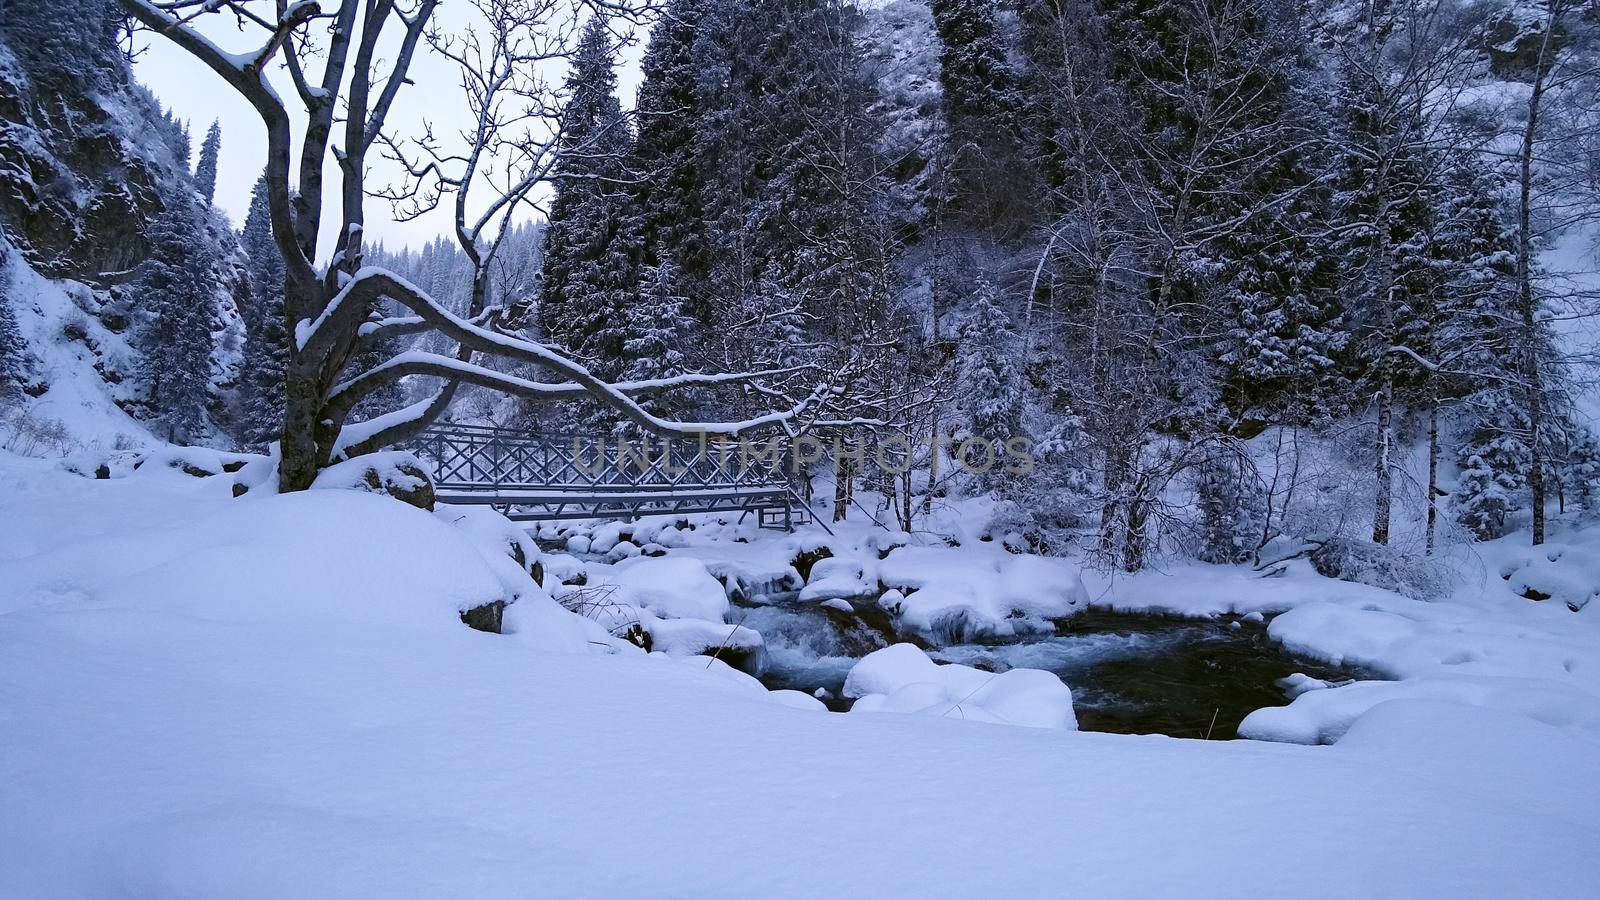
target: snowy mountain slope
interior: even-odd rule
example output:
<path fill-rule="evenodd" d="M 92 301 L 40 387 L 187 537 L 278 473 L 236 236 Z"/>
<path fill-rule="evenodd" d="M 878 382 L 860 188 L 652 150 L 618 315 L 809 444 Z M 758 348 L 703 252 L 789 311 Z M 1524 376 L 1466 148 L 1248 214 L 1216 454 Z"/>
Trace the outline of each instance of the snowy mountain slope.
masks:
<path fill-rule="evenodd" d="M 125 58 L 104 33 L 117 17 L 90 3 L 56 29 L 45 25 L 34 0 L 17 0 L 15 14 L 0 22 L 0 252 L 7 255 L 0 301 L 8 303 L 21 328 L 24 347 L 6 350 L 27 360 L 27 377 L 0 390 L 10 423 L 7 433 L 48 431 L 69 449 L 148 441 L 146 429 L 129 417 L 150 414 L 147 371 L 171 365 L 170 359 L 146 359 L 172 348 L 140 348 L 139 336 L 163 298 L 147 295 L 138 282 L 140 267 L 152 253 L 148 236 L 153 221 L 186 202 L 197 210 L 188 225 L 195 241 L 218 250 L 221 258 L 207 275 L 214 288 L 206 314 L 211 330 L 209 413 L 219 427 L 227 418 L 228 395 L 240 359 L 243 325 L 234 298 L 244 273 L 230 222 L 206 204 L 195 204 L 197 184 L 189 168 L 186 126 L 167 115 L 149 92 L 133 81 Z"/>
<path fill-rule="evenodd" d="M 6 423 L 11 440 L 24 443 L 30 440 L 23 432 L 42 430 L 56 435 L 37 451 L 56 455 L 77 448 L 111 449 L 124 445 L 144 445 L 154 441 L 145 427 L 126 413 L 119 403 L 131 403 L 140 397 L 135 382 L 139 356 L 129 345 L 127 307 L 76 281 L 47 279 L 30 269 L 13 250 L 0 244 L 0 252 L 11 254 L 11 265 L 0 271 L 0 302 L 11 303 L 34 368 L 26 396 L 17 398 Z M 114 331 L 107 323 L 121 326 Z"/>

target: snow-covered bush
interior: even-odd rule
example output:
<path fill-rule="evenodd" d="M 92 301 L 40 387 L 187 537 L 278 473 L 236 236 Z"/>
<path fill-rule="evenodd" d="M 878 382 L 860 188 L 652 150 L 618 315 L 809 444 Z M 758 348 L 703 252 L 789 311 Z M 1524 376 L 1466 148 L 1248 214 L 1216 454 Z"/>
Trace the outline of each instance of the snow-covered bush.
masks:
<path fill-rule="evenodd" d="M 1377 544 L 1367 541 L 1340 536 L 1328 539 L 1309 556 L 1315 569 L 1324 576 L 1377 587 L 1417 599 L 1427 600 L 1445 596 L 1453 586 L 1456 576 L 1450 565 L 1441 559 L 1417 553 L 1410 548 Z"/>
<path fill-rule="evenodd" d="M 73 451 L 74 445 L 70 432 L 62 422 L 29 412 L 26 408 L 19 406 L 0 410 L 0 448 L 23 456 L 61 456 Z"/>
<path fill-rule="evenodd" d="M 1230 453 L 1214 453 L 1203 462 L 1194 475 L 1194 489 L 1197 512 L 1195 557 L 1207 562 L 1227 564 L 1241 563 L 1248 560 L 1260 544 L 1263 534 L 1265 509 L 1255 474 L 1241 455 Z"/>

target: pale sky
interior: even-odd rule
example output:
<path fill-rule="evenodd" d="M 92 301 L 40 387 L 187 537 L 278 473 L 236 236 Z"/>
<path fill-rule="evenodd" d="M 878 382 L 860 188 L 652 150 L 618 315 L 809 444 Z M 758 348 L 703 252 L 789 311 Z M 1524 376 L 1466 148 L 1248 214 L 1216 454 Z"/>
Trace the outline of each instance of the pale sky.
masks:
<path fill-rule="evenodd" d="M 220 122 L 222 133 L 216 203 L 239 227 L 248 211 L 251 190 L 265 163 L 264 128 L 256 112 L 211 70 L 163 38 L 145 32 L 140 41 L 149 48 L 135 62 L 134 73 L 175 115 L 189 122 L 195 154 L 213 119 Z M 388 122 L 401 134 L 415 134 L 425 120 L 433 125 L 436 135 L 453 134 L 468 118 L 453 65 L 423 47 L 410 68 L 413 82 L 400 92 Z M 407 246 L 416 247 L 450 230 L 451 215 L 443 208 L 413 222 L 396 222 L 386 201 L 369 199 L 367 205 L 368 236 L 392 249 Z M 259 41 L 259 32 L 239 34 L 225 16 L 218 15 L 206 34 L 230 52 L 252 49 Z M 619 73 L 619 92 L 625 106 L 631 107 L 638 85 L 638 60 L 642 52 L 642 39 L 623 51 L 624 60 Z M 469 14 L 467 4 L 446 0 L 433 17 L 445 27 L 462 28 Z M 379 158 L 375 148 L 368 188 L 381 187 L 396 175 L 395 165 Z M 304 118 L 287 76 L 281 72 L 273 80 L 298 126 Z M 337 210 L 338 173 L 330 157 L 325 208 Z M 553 69 L 551 77 L 560 79 L 560 69 Z M 324 235 L 332 233 L 325 220 Z"/>

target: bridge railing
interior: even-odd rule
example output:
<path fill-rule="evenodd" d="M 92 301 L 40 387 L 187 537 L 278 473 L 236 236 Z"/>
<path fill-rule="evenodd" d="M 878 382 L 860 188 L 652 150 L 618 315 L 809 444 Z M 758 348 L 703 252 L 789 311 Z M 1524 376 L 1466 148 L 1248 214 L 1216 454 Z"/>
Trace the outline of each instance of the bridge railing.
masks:
<path fill-rule="evenodd" d="M 696 490 L 786 489 L 786 457 L 771 445 L 652 437 L 621 439 L 610 436 L 523 431 L 475 425 L 444 425 L 428 429 L 410 447 L 432 468 L 436 487 L 444 489 L 530 489 L 600 493 L 613 492 Z"/>

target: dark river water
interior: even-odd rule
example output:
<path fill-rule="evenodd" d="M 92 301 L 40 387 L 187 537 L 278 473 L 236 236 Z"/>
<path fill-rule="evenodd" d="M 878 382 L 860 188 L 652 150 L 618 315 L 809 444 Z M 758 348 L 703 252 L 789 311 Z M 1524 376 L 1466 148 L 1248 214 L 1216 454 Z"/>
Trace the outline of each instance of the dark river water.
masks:
<path fill-rule="evenodd" d="M 1368 673 L 1291 655 L 1267 637 L 1265 624 L 1230 618 L 1199 620 L 1089 610 L 1073 618 L 1055 634 L 1018 642 L 957 645 L 928 651 L 936 661 L 963 664 L 994 672 L 1022 666 L 1055 672 L 1072 689 L 1079 729 L 1123 733 L 1157 733 L 1175 737 L 1231 739 L 1244 716 L 1257 709 L 1289 702 L 1277 681 L 1296 672 L 1331 681 L 1373 677 Z M 780 603 L 743 609 L 744 624 L 761 632 L 767 642 L 768 668 L 761 680 L 770 688 L 828 692 L 822 699 L 834 710 L 845 710 L 851 702 L 840 695 L 848 671 L 858 658 L 888 642 L 865 625 L 844 625 L 817 608 Z"/>

